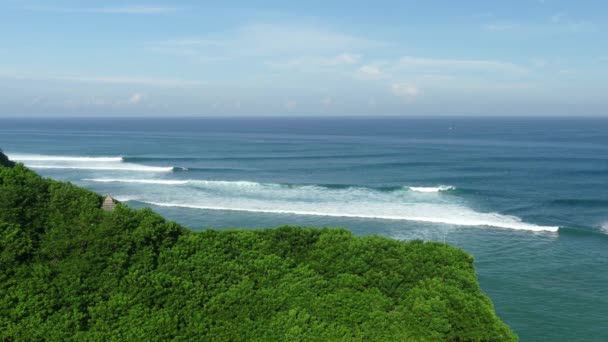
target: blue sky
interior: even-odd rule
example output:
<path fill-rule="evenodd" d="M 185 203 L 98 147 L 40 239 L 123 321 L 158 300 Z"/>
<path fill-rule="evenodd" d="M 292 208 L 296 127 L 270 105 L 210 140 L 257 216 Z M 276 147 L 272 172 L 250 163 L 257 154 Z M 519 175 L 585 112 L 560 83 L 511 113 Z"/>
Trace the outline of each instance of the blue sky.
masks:
<path fill-rule="evenodd" d="M 543 115 L 608 116 L 608 44 L 605 37 L 608 20 L 608 1 L 521 0 L 517 1 L 316 1 L 60 1 L 0 0 L 0 116 L 53 115 L 79 116 L 188 115 L 240 116 L 247 115 Z"/>

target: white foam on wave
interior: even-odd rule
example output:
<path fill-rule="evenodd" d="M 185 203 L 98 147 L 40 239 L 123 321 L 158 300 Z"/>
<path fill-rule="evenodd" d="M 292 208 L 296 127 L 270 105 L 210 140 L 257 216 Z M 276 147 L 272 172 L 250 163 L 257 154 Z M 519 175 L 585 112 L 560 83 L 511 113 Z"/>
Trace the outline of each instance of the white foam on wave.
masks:
<path fill-rule="evenodd" d="M 139 197 L 137 196 L 121 195 L 123 196 L 115 196 L 114 199 L 120 202 L 124 202 L 133 201 L 139 200 Z"/>
<path fill-rule="evenodd" d="M 600 229 L 603 233 L 608 234 L 608 221 L 601 224 Z"/>
<path fill-rule="evenodd" d="M 98 178 L 88 179 L 82 179 L 86 181 L 106 183 L 122 183 L 145 184 L 169 185 L 184 185 L 190 182 L 186 180 L 168 180 L 146 179 L 122 179 L 102 178 Z"/>
<path fill-rule="evenodd" d="M 26 154 L 8 154 L 9 159 L 21 162 L 30 161 L 45 161 L 68 162 L 122 162 L 124 157 L 100 157 L 78 156 L 56 156 L 48 155 Z"/>
<path fill-rule="evenodd" d="M 340 188 L 338 189 L 312 185 L 304 186 L 293 186 L 245 181 L 165 180 L 141 179 L 96 179 L 93 181 L 132 183 L 128 189 L 129 193 L 136 191 L 141 195 L 131 199 L 153 205 L 167 207 L 178 207 L 194 209 L 217 210 L 336 217 L 413 221 L 462 226 L 492 227 L 532 231 L 557 231 L 559 227 L 538 225 L 524 222 L 518 217 L 494 213 L 486 213 L 473 210 L 459 198 L 438 193 L 433 196 L 421 196 L 418 192 L 404 191 L 382 191 L 360 187 Z M 189 185 L 177 188 L 173 186 L 158 186 L 138 187 L 138 184 Z"/>
<path fill-rule="evenodd" d="M 522 222 L 520 218 L 494 213 L 481 213 L 471 212 L 474 214 L 468 217 L 453 218 L 455 217 L 425 216 L 422 214 L 409 216 L 401 214 L 392 215 L 357 213 L 322 211 L 280 209 L 262 208 L 243 208 L 227 207 L 208 205 L 200 205 L 180 203 L 170 203 L 138 200 L 142 202 L 157 206 L 168 207 L 180 207 L 194 209 L 234 211 L 269 213 L 336 217 L 346 217 L 376 219 L 413 221 L 435 223 L 462 226 L 483 226 L 521 230 L 557 232 L 559 227 L 552 226 L 541 226 Z"/>
<path fill-rule="evenodd" d="M 92 165 L 88 166 L 68 165 L 44 165 L 26 164 L 27 167 L 34 169 L 61 169 L 84 170 L 90 170 L 113 171 L 129 171 L 152 172 L 169 172 L 173 171 L 173 167 L 158 167 L 141 165 L 133 164 L 126 164 L 113 166 L 107 165 Z"/>
<path fill-rule="evenodd" d="M 174 180 L 152 179 L 135 179 L 113 178 L 94 178 L 90 179 L 83 179 L 86 181 L 109 183 L 121 183 L 144 184 L 171 185 L 190 185 L 204 187 L 247 188 L 261 188 L 261 187 L 278 189 L 279 188 L 303 189 L 316 190 L 332 190 L 318 185 L 295 185 L 291 186 L 283 184 L 267 183 L 261 183 L 249 181 L 232 181 L 210 180 Z M 444 185 L 436 187 L 404 187 L 415 192 L 436 193 L 456 189 L 452 186 L 442 186 Z M 360 189 L 372 191 L 372 189 L 361 187 L 352 187 L 349 189 Z"/>
<path fill-rule="evenodd" d="M 152 166 L 130 163 L 125 163 L 123 157 L 101 157 L 79 156 L 60 156 L 48 155 L 26 154 L 8 154 L 9 159 L 24 163 L 27 167 L 35 169 L 60 169 L 83 170 L 118 171 L 156 172 L 172 172 L 174 167 Z"/>
<path fill-rule="evenodd" d="M 112 178 L 86 178 L 85 181 L 108 183 L 148 184 L 165 185 L 190 185 L 204 187 L 214 187 L 237 188 L 248 188 L 271 187 L 284 187 L 284 185 L 276 184 L 266 184 L 248 181 L 229 181 L 207 180 L 175 180 L 153 179 L 134 179 Z"/>
<path fill-rule="evenodd" d="M 430 193 L 434 193 L 446 191 L 455 190 L 456 188 L 452 186 L 446 185 L 439 185 L 441 186 L 433 187 L 407 187 L 412 191 L 417 192 Z"/>

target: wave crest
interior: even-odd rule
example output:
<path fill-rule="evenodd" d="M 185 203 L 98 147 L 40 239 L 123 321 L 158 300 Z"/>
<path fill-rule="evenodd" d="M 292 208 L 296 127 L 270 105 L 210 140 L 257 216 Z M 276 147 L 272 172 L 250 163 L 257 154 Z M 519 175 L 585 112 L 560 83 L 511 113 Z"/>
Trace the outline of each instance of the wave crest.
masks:
<path fill-rule="evenodd" d="M 462 226 L 492 227 L 534 231 L 557 231 L 559 227 L 538 225 L 524 222 L 518 217 L 494 213 L 479 212 L 470 208 L 460 199 L 453 196 L 421 196 L 415 192 L 407 191 L 385 191 L 361 187 L 329 188 L 317 185 L 290 185 L 244 181 L 120 179 L 90 179 L 99 182 L 109 182 L 132 183 L 125 190 L 132 194 L 138 191 L 139 195 L 134 200 L 156 206 L 211 210 L 219 210 L 266 213 L 319 216 L 412 221 Z M 142 188 L 139 184 L 180 185 L 179 190 L 172 186 L 163 186 Z"/>
<path fill-rule="evenodd" d="M 40 161 L 63 162 L 122 162 L 124 158 L 119 156 L 115 157 L 101 157 L 79 156 L 58 156 L 48 155 L 26 154 L 9 154 L 8 157 L 12 160 L 23 162 L 30 161 Z"/>
<path fill-rule="evenodd" d="M 416 192 L 431 193 L 443 192 L 446 191 L 455 190 L 456 188 L 452 186 L 448 185 L 439 185 L 441 186 L 433 187 L 409 187 L 408 186 L 409 190 Z"/>
<path fill-rule="evenodd" d="M 132 199 L 140 202 L 163 207 L 178 207 L 194 209 L 212 210 L 235 211 L 253 212 L 283 214 L 318 216 L 339 217 L 365 218 L 372 219 L 397 220 L 423 222 L 445 224 L 459 226 L 482 226 L 520 230 L 557 232 L 560 227 L 552 226 L 542 226 L 523 222 L 517 217 L 492 213 L 474 213 L 474 217 L 463 217 L 461 218 L 425 216 L 424 214 L 417 215 L 390 215 L 357 213 L 305 210 L 278 209 L 264 208 L 246 208 L 228 207 L 209 205 L 202 205 L 183 203 L 157 202 L 136 199 Z"/>
<path fill-rule="evenodd" d="M 35 169 L 59 169 L 82 170 L 122 171 L 147 172 L 170 172 L 174 171 L 174 167 L 157 166 L 153 166 L 130 163 L 125 163 L 123 157 L 119 156 L 112 157 L 102 156 L 98 157 L 84 156 L 61 156 L 49 155 L 27 154 L 8 154 L 9 158 L 16 161 L 24 163 L 28 167 Z"/>
<path fill-rule="evenodd" d="M 144 179 L 123 179 L 101 178 L 92 178 L 94 179 L 85 178 L 84 181 L 96 182 L 105 183 L 122 183 L 145 184 L 169 185 L 183 185 L 188 184 L 187 180 L 182 181 L 180 180 L 166 180 Z"/>

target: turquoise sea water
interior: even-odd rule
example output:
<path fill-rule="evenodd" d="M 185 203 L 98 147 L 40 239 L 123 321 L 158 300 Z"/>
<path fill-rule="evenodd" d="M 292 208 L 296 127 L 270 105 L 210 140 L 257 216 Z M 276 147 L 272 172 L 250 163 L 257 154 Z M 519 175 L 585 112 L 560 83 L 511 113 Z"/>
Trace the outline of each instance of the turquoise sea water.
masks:
<path fill-rule="evenodd" d="M 148 206 L 168 217 L 194 229 L 240 227 L 272 227 L 286 224 L 347 227 L 359 235 L 377 234 L 394 238 L 445 241 L 473 253 L 481 286 L 494 302 L 497 313 L 526 341 L 608 341 L 608 119 L 510 118 L 445 118 L 332 118 L 78 119 L 0 119 L 0 146 L 13 159 L 21 161 L 43 175 L 81 185 L 101 193 L 109 193 L 135 207 Z"/>

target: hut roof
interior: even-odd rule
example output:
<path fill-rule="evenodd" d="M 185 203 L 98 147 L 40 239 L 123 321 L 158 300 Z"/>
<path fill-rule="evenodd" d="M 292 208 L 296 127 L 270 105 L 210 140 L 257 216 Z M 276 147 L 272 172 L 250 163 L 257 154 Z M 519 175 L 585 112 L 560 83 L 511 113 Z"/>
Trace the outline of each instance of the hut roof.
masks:
<path fill-rule="evenodd" d="M 113 211 L 116 205 L 116 202 L 109 194 L 104 200 L 101 208 L 106 211 Z"/>

